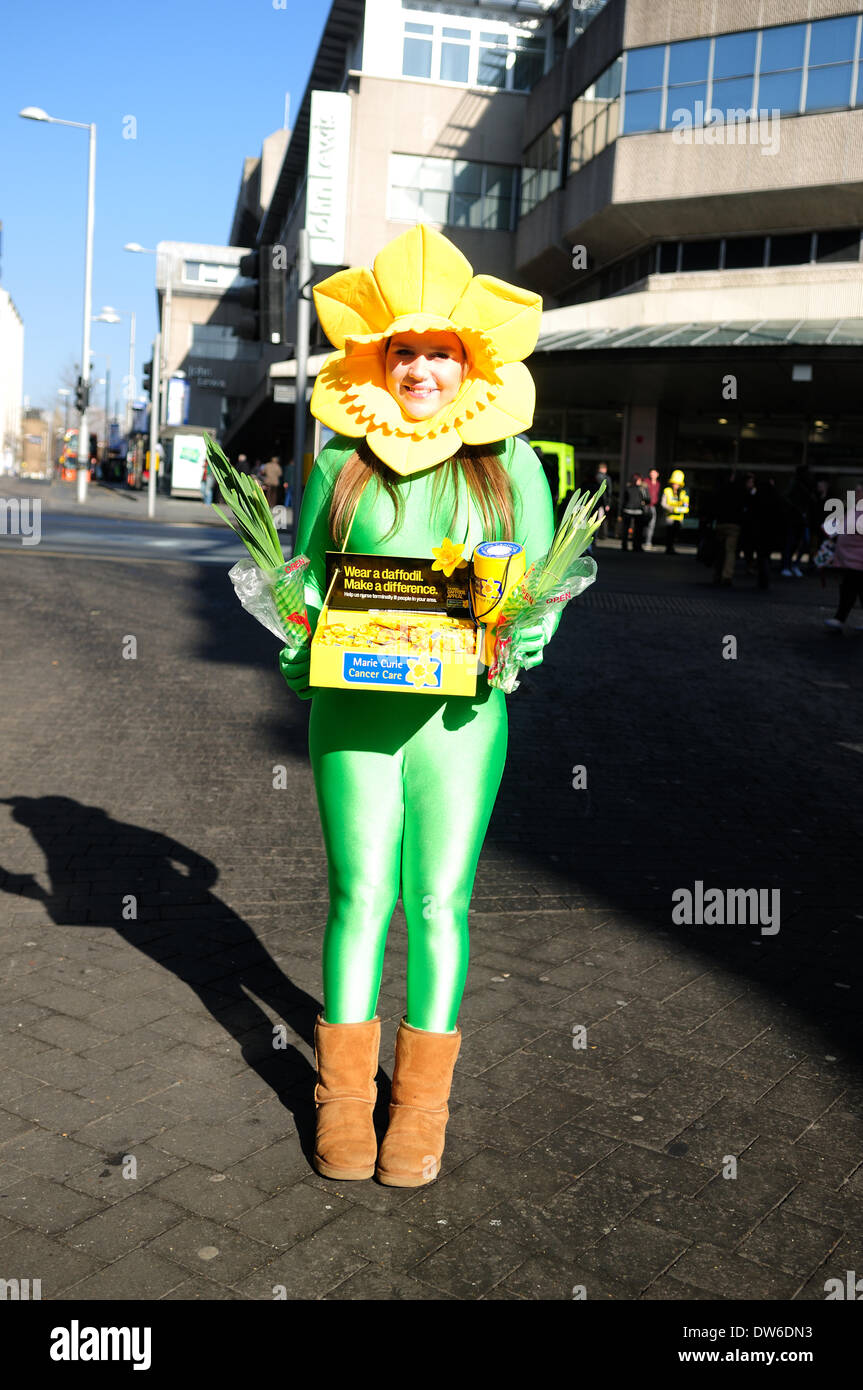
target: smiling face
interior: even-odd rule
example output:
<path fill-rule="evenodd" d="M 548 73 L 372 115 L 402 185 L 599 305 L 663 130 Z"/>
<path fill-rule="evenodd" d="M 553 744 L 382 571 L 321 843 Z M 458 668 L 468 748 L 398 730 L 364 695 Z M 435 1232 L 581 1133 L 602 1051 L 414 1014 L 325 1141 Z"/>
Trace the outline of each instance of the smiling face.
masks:
<path fill-rule="evenodd" d="M 388 389 L 407 415 L 419 421 L 431 417 L 454 400 L 469 369 L 466 353 L 459 337 L 452 331 L 424 333 L 409 332 L 396 335 L 388 341 L 386 355 L 386 381 Z"/>

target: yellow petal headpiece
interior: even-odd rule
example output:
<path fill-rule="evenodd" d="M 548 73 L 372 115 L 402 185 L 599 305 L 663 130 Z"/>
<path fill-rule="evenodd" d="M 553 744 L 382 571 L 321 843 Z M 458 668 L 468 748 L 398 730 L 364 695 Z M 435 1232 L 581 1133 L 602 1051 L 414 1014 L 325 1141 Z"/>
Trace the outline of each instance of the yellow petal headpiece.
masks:
<path fill-rule="evenodd" d="M 335 432 L 349 436 L 365 436 L 372 451 L 395 472 L 406 476 L 452 458 L 462 444 L 491 443 L 526 430 L 534 419 L 535 385 L 523 360 L 534 350 L 540 326 L 542 297 L 488 275 L 474 275 L 470 263 L 448 239 L 425 224 L 419 224 L 387 244 L 375 259 L 373 271 L 361 267 L 338 271 L 312 289 L 321 328 L 337 350 L 327 358 L 316 379 L 310 405 L 312 414 Z M 469 369 L 454 400 L 427 420 L 413 420 L 387 388 L 385 366 L 386 340 L 395 333 L 454 331 L 464 344 Z"/>

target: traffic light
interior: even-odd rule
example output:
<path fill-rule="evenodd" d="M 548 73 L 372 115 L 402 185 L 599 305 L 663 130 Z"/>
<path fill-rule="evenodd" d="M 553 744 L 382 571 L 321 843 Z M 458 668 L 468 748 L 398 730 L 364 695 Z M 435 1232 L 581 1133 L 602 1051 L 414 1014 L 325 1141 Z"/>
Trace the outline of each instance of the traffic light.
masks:
<path fill-rule="evenodd" d="M 239 269 L 241 276 L 255 283 L 239 288 L 233 296 L 248 312 L 236 327 L 239 337 L 278 345 L 284 344 L 286 339 L 286 285 L 287 275 L 285 246 L 266 244 L 241 259 Z"/>
<path fill-rule="evenodd" d="M 143 365 L 143 389 L 146 396 L 152 400 L 153 382 L 153 359 Z"/>
<path fill-rule="evenodd" d="M 76 384 L 75 398 L 76 408 L 79 413 L 84 412 L 87 408 L 89 401 L 89 382 L 85 383 L 80 375 Z"/>

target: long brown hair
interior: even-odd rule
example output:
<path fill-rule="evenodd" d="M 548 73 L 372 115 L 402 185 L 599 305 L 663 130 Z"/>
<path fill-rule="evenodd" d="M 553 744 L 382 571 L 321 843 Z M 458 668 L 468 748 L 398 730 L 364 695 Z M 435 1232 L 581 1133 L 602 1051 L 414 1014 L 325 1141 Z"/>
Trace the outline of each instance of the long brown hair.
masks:
<path fill-rule="evenodd" d="M 450 535 L 458 519 L 459 499 L 459 480 L 464 479 L 470 495 L 480 510 L 486 539 L 512 540 L 514 527 L 514 500 L 511 478 L 499 459 L 506 444 L 503 440 L 500 445 L 489 444 L 473 446 L 462 444 L 455 456 L 438 467 L 433 483 L 432 509 L 436 513 L 448 483 L 454 500 L 453 512 L 441 533 Z M 358 441 L 356 450 L 338 472 L 333 488 L 329 511 L 329 531 L 339 547 L 343 545 L 360 494 L 367 482 L 373 479 L 378 493 L 383 487 L 393 505 L 393 523 L 383 539 L 387 539 L 399 529 L 403 518 L 403 499 L 392 481 L 392 474 L 371 450 L 366 439 Z"/>

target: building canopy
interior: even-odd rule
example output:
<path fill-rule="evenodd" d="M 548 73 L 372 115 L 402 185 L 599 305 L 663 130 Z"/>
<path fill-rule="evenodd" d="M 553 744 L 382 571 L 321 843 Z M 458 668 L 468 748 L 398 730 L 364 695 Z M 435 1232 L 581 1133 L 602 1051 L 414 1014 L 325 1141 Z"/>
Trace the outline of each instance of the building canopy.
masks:
<path fill-rule="evenodd" d="M 619 328 L 592 328 L 541 335 L 535 351 L 548 353 L 574 350 L 636 347 L 641 348 L 716 346 L 777 347 L 800 344 L 822 346 L 863 345 L 863 317 L 825 320 L 790 320 L 728 321 L 716 324 L 695 323 L 665 324 Z"/>

